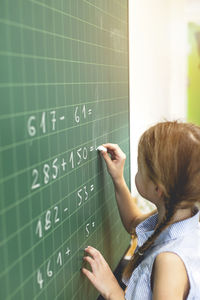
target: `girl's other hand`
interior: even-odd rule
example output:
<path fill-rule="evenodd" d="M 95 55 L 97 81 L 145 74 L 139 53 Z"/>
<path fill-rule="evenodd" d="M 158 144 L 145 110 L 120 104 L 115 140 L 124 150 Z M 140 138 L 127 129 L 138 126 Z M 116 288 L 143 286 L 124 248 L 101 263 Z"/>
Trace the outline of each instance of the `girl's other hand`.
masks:
<path fill-rule="evenodd" d="M 114 183 L 118 183 L 119 182 L 123 179 L 123 175 L 124 167 L 126 156 L 125 154 L 117 144 L 115 144 L 108 143 L 103 145 L 107 150 L 107 152 L 103 151 L 101 151 L 101 153 L 106 163 L 108 171 L 111 176 Z M 109 155 L 110 153 L 110 157 Z"/>
<path fill-rule="evenodd" d="M 82 258 L 89 263 L 91 267 L 92 271 L 92 272 L 86 269 L 87 268 L 82 268 L 82 271 L 87 277 L 91 282 L 94 286 L 101 294 L 105 299 L 124 299 L 124 293 L 107 263 L 99 251 L 94 248 L 90 246 L 89 246 L 84 250 L 91 256 L 86 256 Z M 121 296 L 120 298 L 118 297 Z"/>

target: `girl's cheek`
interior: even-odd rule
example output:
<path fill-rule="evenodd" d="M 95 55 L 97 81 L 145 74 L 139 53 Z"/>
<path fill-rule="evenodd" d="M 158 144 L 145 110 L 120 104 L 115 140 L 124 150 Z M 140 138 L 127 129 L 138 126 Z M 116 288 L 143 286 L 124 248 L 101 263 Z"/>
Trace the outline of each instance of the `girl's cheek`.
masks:
<path fill-rule="evenodd" d="M 147 196 L 145 192 L 144 185 L 138 172 L 135 177 L 135 184 L 138 192 L 143 198 L 147 198 Z"/>
<path fill-rule="evenodd" d="M 140 177 L 138 173 L 137 173 L 135 177 L 135 184 L 137 189 L 140 194 L 141 194 L 142 190 L 141 192 L 141 186 Z"/>
<path fill-rule="evenodd" d="M 138 191 L 139 184 L 138 186 L 138 173 L 136 173 L 135 178 L 135 184 Z"/>

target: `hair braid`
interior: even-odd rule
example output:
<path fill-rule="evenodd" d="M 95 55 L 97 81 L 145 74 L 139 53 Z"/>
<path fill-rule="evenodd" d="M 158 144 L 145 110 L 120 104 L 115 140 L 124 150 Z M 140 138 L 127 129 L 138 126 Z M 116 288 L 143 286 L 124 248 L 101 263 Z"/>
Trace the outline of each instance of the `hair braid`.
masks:
<path fill-rule="evenodd" d="M 129 263 L 126 267 L 123 273 L 124 278 L 128 278 L 133 271 L 133 270 L 137 268 L 137 266 L 141 263 L 144 258 L 144 255 L 147 251 L 153 244 L 156 239 L 161 233 L 165 229 L 170 225 L 171 221 L 172 218 L 176 210 L 176 208 L 168 201 L 165 202 L 166 213 L 162 221 L 159 226 L 158 226 L 154 232 L 141 247 L 139 247 L 137 251 L 134 254 Z"/>

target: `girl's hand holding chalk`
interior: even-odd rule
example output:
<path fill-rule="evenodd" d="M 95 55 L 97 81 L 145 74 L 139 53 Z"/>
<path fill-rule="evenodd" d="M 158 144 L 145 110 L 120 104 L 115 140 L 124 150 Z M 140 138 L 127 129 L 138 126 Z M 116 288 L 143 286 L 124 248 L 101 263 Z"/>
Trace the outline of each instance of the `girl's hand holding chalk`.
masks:
<path fill-rule="evenodd" d="M 107 148 L 106 148 L 102 145 L 101 145 L 97 147 L 97 150 L 107 152 Z"/>
<path fill-rule="evenodd" d="M 115 184 L 116 184 L 122 180 L 123 180 L 123 173 L 126 156 L 124 152 L 120 149 L 120 147 L 116 144 L 106 143 L 108 144 L 103 144 L 100 149 L 102 155 L 106 163 L 108 171 L 111 176 L 114 183 Z M 97 150 L 99 148 L 98 146 Z M 104 150 L 105 148 L 106 150 L 106 151 Z"/>

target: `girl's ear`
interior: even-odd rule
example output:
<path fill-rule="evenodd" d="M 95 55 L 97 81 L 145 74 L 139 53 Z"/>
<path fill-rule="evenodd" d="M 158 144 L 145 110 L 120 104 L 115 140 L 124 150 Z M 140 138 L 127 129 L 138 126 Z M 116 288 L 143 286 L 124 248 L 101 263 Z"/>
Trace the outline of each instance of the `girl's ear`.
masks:
<path fill-rule="evenodd" d="M 155 188 L 156 193 L 160 199 L 163 195 L 163 191 L 160 186 L 156 185 Z"/>

